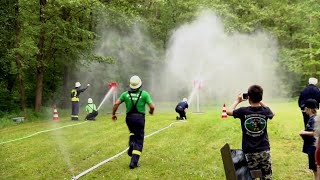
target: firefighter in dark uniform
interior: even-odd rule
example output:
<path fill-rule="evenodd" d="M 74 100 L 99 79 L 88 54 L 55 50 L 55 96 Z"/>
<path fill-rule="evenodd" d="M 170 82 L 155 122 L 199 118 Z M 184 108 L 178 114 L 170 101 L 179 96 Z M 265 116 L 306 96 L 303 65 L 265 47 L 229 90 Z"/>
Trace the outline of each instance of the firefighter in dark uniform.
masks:
<path fill-rule="evenodd" d="M 183 98 L 183 100 L 177 104 L 176 109 L 175 107 L 175 111 L 179 114 L 179 118 L 177 115 L 176 120 L 181 120 L 185 119 L 185 120 L 187 119 L 186 114 L 187 108 L 188 110 L 188 105 L 187 98 Z"/>
<path fill-rule="evenodd" d="M 112 120 L 115 121 L 117 120 L 116 112 L 118 108 L 121 103 L 125 102 L 126 106 L 126 123 L 129 130 L 130 131 L 128 155 L 132 157 L 129 165 L 130 169 L 134 169 L 134 168 L 138 167 L 138 163 L 143 147 L 144 139 L 145 117 L 145 105 L 147 104 L 149 107 L 149 114 L 153 116 L 155 105 L 154 105 L 148 92 L 143 90 L 140 90 L 142 83 L 141 79 L 137 76 L 132 76 L 130 79 L 130 89 L 122 93 L 119 98 L 115 103 L 113 107 L 112 114 Z"/>
<path fill-rule="evenodd" d="M 71 120 L 79 120 L 79 115 L 78 117 L 79 111 L 79 99 L 80 101 L 79 97 L 80 93 L 84 92 L 90 85 L 91 84 L 87 84 L 87 87 L 86 87 L 82 89 L 79 87 L 81 86 L 80 82 L 76 82 L 75 84 L 75 88 L 73 89 L 72 89 L 71 93 L 72 109 Z"/>

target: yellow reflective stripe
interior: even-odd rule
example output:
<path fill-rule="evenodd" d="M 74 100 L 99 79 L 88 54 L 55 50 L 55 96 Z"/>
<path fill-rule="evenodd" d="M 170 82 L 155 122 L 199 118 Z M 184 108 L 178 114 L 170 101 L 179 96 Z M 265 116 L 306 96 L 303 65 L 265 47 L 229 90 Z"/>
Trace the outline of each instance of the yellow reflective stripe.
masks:
<path fill-rule="evenodd" d="M 130 135 L 134 135 L 134 133 L 130 133 Z"/>
<path fill-rule="evenodd" d="M 71 101 L 79 101 L 79 98 L 78 97 L 75 97 L 71 98 Z"/>
<path fill-rule="evenodd" d="M 79 97 L 77 97 L 77 90 L 76 89 L 72 89 L 71 93 L 73 93 L 73 98 L 72 96 L 71 101 L 79 101 Z"/>
<path fill-rule="evenodd" d="M 77 92 L 76 89 L 74 89 L 70 92 L 74 93 L 74 97 L 77 96 Z"/>
<path fill-rule="evenodd" d="M 135 150 L 134 151 L 133 149 L 132 154 L 141 155 L 141 151 Z"/>
<path fill-rule="evenodd" d="M 71 117 L 80 117 L 77 115 L 71 115 Z"/>

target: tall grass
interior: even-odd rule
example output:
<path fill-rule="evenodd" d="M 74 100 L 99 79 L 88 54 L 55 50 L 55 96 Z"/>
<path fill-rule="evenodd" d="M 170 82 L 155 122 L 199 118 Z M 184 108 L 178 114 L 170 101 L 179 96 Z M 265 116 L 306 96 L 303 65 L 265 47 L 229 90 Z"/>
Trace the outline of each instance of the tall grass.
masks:
<path fill-rule="evenodd" d="M 201 115 L 189 112 L 187 122 L 172 125 L 171 127 L 145 139 L 144 147 L 139 168 L 132 170 L 128 167 L 130 158 L 125 154 L 101 166 L 82 177 L 81 179 L 218 179 L 226 179 L 221 158 L 220 149 L 225 143 L 229 143 L 232 149 L 241 149 L 241 128 L 238 120 L 231 117 L 221 119 L 221 106 L 208 106 Z M 29 138 L 0 145 L 0 179 L 69 179 L 74 176 L 127 148 L 129 133 L 126 126 L 123 114 L 119 114 L 117 122 L 113 123 L 110 115 L 102 111 L 96 121 L 39 134 Z M 277 115 L 269 123 L 268 128 L 273 165 L 273 177 L 280 180 L 287 179 L 297 180 L 304 179 L 312 179 L 313 175 L 308 169 L 307 156 L 301 152 L 302 142 L 298 134 L 303 127 L 302 115 L 295 102 L 282 103 L 278 102 L 269 105 Z M 13 126 L 7 126 L 0 129 L 0 143 L 32 134 L 36 132 L 78 123 L 70 120 L 69 114 L 60 115 L 60 120 L 56 122 L 52 121 L 52 117 L 44 121 L 28 122 Z M 146 136 L 175 122 L 176 113 L 172 112 L 156 112 L 154 116 L 146 115 Z"/>

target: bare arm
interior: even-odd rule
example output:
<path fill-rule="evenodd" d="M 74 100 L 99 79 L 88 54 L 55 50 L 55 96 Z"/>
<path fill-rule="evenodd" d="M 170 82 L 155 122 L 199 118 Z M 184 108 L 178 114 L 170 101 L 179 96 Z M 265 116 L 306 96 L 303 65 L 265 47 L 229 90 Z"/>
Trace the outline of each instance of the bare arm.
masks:
<path fill-rule="evenodd" d="M 233 112 L 236 107 L 240 102 L 236 101 L 230 106 L 231 107 L 227 110 L 226 111 L 227 115 L 232 116 L 233 116 Z"/>
<path fill-rule="evenodd" d="M 117 116 L 115 114 L 118 108 L 121 103 L 121 102 L 118 98 L 118 101 L 117 99 L 113 107 L 112 112 L 112 120 L 115 121 L 117 120 Z"/>
<path fill-rule="evenodd" d="M 155 107 L 156 106 L 152 103 L 150 104 L 149 105 L 149 114 L 153 115 Z"/>
<path fill-rule="evenodd" d="M 244 101 L 241 96 L 241 94 L 239 94 L 237 98 L 234 102 L 230 107 L 228 110 L 226 110 L 227 115 L 232 116 L 233 116 L 233 112 L 234 110 L 240 102 Z"/>
<path fill-rule="evenodd" d="M 306 135 L 307 136 L 314 136 L 314 131 L 306 131 L 302 130 L 299 134 L 300 134 L 300 136 Z"/>

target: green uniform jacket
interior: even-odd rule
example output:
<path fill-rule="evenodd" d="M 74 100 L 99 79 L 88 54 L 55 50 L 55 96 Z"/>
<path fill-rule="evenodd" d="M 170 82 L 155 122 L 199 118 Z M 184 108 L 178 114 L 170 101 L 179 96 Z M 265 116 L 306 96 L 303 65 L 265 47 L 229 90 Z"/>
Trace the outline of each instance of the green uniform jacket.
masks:
<path fill-rule="evenodd" d="M 87 104 L 85 108 L 85 109 L 87 113 L 92 113 L 94 109 L 96 111 L 97 111 L 96 106 L 95 104 L 91 103 L 89 104 Z"/>
<path fill-rule="evenodd" d="M 132 97 L 133 102 L 136 103 L 138 97 L 140 92 L 142 91 L 141 95 L 137 104 L 137 110 L 141 113 L 145 114 L 145 106 L 146 104 L 150 105 L 152 102 L 151 98 L 148 92 L 146 91 L 140 90 L 136 90 L 138 91 L 132 92 L 130 93 Z M 126 91 L 121 94 L 119 99 L 121 102 L 125 102 L 126 106 L 126 112 L 127 114 L 130 110 L 132 106 L 132 104 L 128 91 Z"/>

